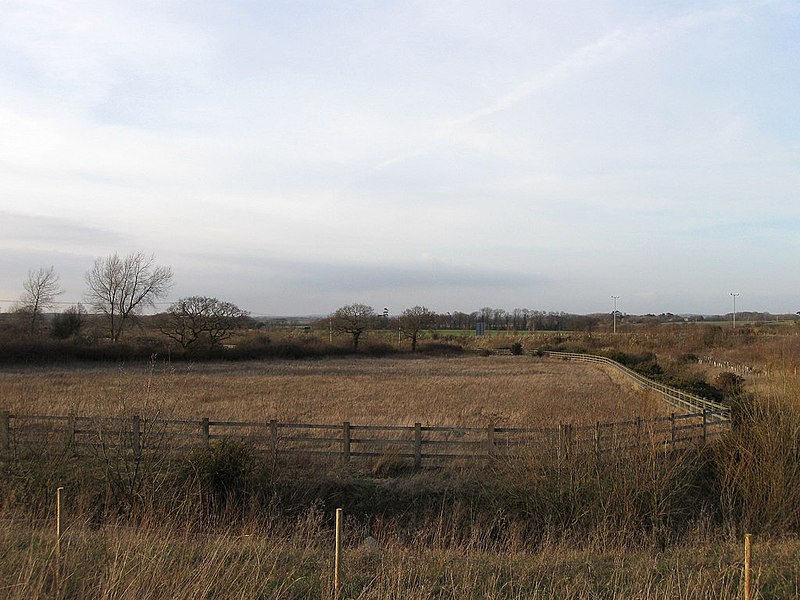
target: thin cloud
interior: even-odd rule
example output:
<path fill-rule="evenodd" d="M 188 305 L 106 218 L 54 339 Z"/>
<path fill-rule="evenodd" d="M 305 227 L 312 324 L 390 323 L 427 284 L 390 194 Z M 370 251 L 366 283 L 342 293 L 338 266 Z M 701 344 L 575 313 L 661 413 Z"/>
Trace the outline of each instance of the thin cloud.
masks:
<path fill-rule="evenodd" d="M 435 134 L 426 144 L 379 163 L 374 170 L 383 169 L 427 153 L 433 149 L 443 140 L 451 140 L 453 132 L 479 120 L 487 118 L 509 109 L 531 97 L 537 93 L 558 83 L 583 70 L 619 59 L 646 38 L 641 31 L 628 32 L 621 28 L 617 28 L 593 42 L 576 49 L 564 59 L 543 72 L 538 74 L 523 82 L 518 87 L 493 101 L 489 104 L 470 113 L 445 121 L 435 129 Z"/>
<path fill-rule="evenodd" d="M 481 120 L 508 110 L 543 91 L 593 68 L 613 63 L 647 46 L 653 46 L 685 31 L 722 20 L 742 18 L 746 12 L 741 7 L 726 7 L 719 9 L 696 10 L 656 24 L 633 27 L 617 27 L 594 41 L 579 47 L 568 53 L 566 57 L 542 72 L 535 75 L 520 84 L 514 89 L 475 111 L 445 121 L 436 129 L 433 137 L 425 144 L 379 163 L 374 170 L 383 169 L 427 153 L 444 141 L 452 139 L 454 131 Z M 752 10 L 772 3 L 767 0 L 748 5 Z"/>
<path fill-rule="evenodd" d="M 445 128 L 462 126 L 504 111 L 529 98 L 541 90 L 568 78 L 573 74 L 592 67 L 610 62 L 620 58 L 647 38 L 640 32 L 627 32 L 619 27 L 596 41 L 572 52 L 569 56 L 546 71 L 524 82 L 513 91 L 499 98 L 489 105 L 446 123 Z"/>

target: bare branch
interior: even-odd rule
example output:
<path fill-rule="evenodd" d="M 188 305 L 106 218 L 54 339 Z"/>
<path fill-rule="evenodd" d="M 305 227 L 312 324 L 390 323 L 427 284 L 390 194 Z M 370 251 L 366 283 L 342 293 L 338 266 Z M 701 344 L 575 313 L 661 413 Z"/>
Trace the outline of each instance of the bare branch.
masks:
<path fill-rule="evenodd" d="M 111 339 L 115 342 L 120 339 L 126 321 L 147 306 L 154 306 L 155 300 L 164 297 L 172 286 L 172 268 L 157 265 L 153 255 L 146 255 L 141 251 L 121 258 L 115 253 L 105 258 L 97 258 L 92 268 L 85 276 L 88 289 L 86 297 L 91 306 L 107 316 Z"/>
<path fill-rule="evenodd" d="M 364 331 L 373 327 L 376 316 L 373 307 L 357 303 L 344 306 L 336 310 L 330 317 L 332 326 L 337 332 L 351 334 L 353 341 L 354 351 L 358 351 L 359 338 Z"/>
<path fill-rule="evenodd" d="M 28 275 L 23 285 L 25 292 L 20 301 L 20 309 L 29 316 L 30 330 L 31 335 L 35 332 L 37 324 L 41 315 L 44 310 L 52 307 L 55 303 L 55 298 L 64 292 L 60 285 L 60 279 L 53 266 L 47 268 L 42 267 L 35 271 L 28 271 Z"/>
<path fill-rule="evenodd" d="M 198 344 L 213 348 L 233 334 L 234 330 L 241 326 L 246 319 L 249 313 L 239 308 L 235 304 L 204 296 L 194 296 L 180 299 L 167 310 L 160 330 L 163 334 L 177 342 L 185 350 Z"/>
<path fill-rule="evenodd" d="M 432 328 L 435 324 L 436 317 L 436 313 L 423 306 L 416 306 L 412 308 L 405 309 L 398 319 L 398 328 L 404 337 L 411 340 L 412 348 L 412 352 L 416 351 L 418 338 L 423 330 Z"/>

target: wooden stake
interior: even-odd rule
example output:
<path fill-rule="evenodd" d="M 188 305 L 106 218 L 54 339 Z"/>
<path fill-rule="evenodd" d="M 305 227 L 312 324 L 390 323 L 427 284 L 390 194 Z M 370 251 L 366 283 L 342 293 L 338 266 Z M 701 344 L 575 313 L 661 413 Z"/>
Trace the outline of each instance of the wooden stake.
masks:
<path fill-rule="evenodd" d="M 5 410 L 0 413 L 0 450 L 7 451 L 10 449 L 10 412 Z"/>
<path fill-rule="evenodd" d="M 140 416 L 134 415 L 132 418 L 132 448 L 134 455 L 136 459 L 140 458 L 141 454 L 141 421 Z"/>
<path fill-rule="evenodd" d="M 53 571 L 54 577 L 55 598 L 60 597 L 60 581 L 61 559 L 61 546 L 62 526 L 61 493 L 64 488 L 62 487 L 58 487 L 56 493 L 56 537 L 54 562 L 55 562 Z"/>
<path fill-rule="evenodd" d="M 62 523 L 62 505 L 61 499 L 63 487 L 58 487 L 56 494 L 57 513 L 56 514 L 56 540 L 55 551 L 57 560 L 60 559 L 61 549 Z"/>
<path fill-rule="evenodd" d="M 344 422 L 343 425 L 342 452 L 344 462 L 350 462 L 351 456 L 351 439 L 350 422 Z"/>
<path fill-rule="evenodd" d="M 421 423 L 416 422 L 414 428 L 414 465 L 415 469 L 421 468 L 422 452 L 421 441 Z"/>
<path fill-rule="evenodd" d="M 334 599 L 339 600 L 340 596 L 341 572 L 341 554 L 342 532 L 342 520 L 343 508 L 336 508 L 335 535 L 335 553 L 334 576 Z"/>
<path fill-rule="evenodd" d="M 745 555 L 744 578 L 744 596 L 745 600 L 751 600 L 751 534 L 745 534 Z"/>
<path fill-rule="evenodd" d="M 675 413 L 673 412 L 670 416 L 671 443 L 671 450 L 673 451 L 675 450 L 676 436 L 676 428 Z"/>
<path fill-rule="evenodd" d="M 278 446 L 278 424 L 276 420 L 273 419 L 269 421 L 270 433 L 270 449 L 272 457 L 273 467 L 274 468 L 277 462 Z"/>
<path fill-rule="evenodd" d="M 201 432 L 202 444 L 204 448 L 208 448 L 210 441 L 210 422 L 208 417 L 201 419 Z"/>
<path fill-rule="evenodd" d="M 708 428 L 707 409 L 703 407 L 702 414 L 702 425 L 703 445 L 707 444 L 708 440 Z"/>

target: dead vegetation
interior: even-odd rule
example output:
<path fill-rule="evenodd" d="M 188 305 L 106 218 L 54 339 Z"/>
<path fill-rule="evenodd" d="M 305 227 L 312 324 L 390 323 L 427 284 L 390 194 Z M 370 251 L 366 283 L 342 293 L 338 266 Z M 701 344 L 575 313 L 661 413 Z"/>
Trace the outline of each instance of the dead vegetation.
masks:
<path fill-rule="evenodd" d="M 155 409 L 176 417 L 323 423 L 347 422 L 376 425 L 422 425 L 531 427 L 616 421 L 669 413 L 668 407 L 635 389 L 630 383 L 600 367 L 525 356 L 453 357 L 449 358 L 335 358 L 312 361 L 261 361 L 234 363 L 165 364 L 106 366 L 33 367 L 0 371 L 0 396 L 3 407 L 13 413 L 105 415 Z"/>
<path fill-rule="evenodd" d="M 620 337 L 624 352 L 655 351 L 660 363 L 698 372 L 705 367 L 681 358 L 704 347 L 709 355 L 755 363 L 784 343 L 780 370 L 747 377 L 734 405 L 738 428 L 718 442 L 679 453 L 643 453 L 549 464 L 536 454 L 521 460 L 482 463 L 473 469 L 412 472 L 383 464 L 370 474 L 355 474 L 343 466 L 320 471 L 303 464 L 289 469 L 253 460 L 246 447 L 217 445 L 174 463 L 143 464 L 135 488 L 121 486 L 107 473 L 124 473 L 132 458 L 127 454 L 89 465 L 68 456 L 46 456 L 24 465 L 1 460 L 5 485 L 0 490 L 0 588 L 7 597 L 116 598 L 203 597 L 332 598 L 332 510 L 343 505 L 347 516 L 344 598 L 643 598 L 734 599 L 742 596 L 741 534 L 756 533 L 755 598 L 800 596 L 800 515 L 798 447 L 800 385 L 793 370 L 795 340 L 755 340 L 749 355 L 728 338 L 722 347 L 696 346 L 671 334 L 664 339 Z M 595 366 L 527 356 L 325 359 L 315 361 L 5 368 L 0 375 L 0 403 L 17 412 L 107 414 L 146 412 L 197 417 L 409 424 L 418 421 L 432 424 L 534 426 L 542 420 L 580 423 L 618 420 L 670 409 Z M 68 522 L 62 562 L 56 568 L 52 551 L 53 496 L 58 485 L 66 485 Z"/>

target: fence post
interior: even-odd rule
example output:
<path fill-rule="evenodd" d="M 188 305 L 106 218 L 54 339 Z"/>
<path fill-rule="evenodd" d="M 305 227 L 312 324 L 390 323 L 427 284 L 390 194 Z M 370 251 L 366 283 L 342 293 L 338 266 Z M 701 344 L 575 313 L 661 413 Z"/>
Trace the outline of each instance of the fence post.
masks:
<path fill-rule="evenodd" d="M 495 428 L 493 424 L 490 424 L 487 428 L 487 454 L 490 458 L 494 456 L 495 438 Z"/>
<path fill-rule="evenodd" d="M 675 451 L 676 435 L 675 414 L 673 411 L 670 415 L 671 442 L 671 450 Z"/>
<path fill-rule="evenodd" d="M 56 532 L 55 555 L 57 561 L 60 560 L 61 554 L 61 544 L 63 528 L 62 525 L 62 493 L 63 487 L 58 487 L 56 491 Z"/>
<path fill-rule="evenodd" d="M 208 448 L 209 446 L 210 433 L 209 428 L 209 418 L 203 418 L 201 422 L 201 428 L 202 444 L 204 448 Z"/>
<path fill-rule="evenodd" d="M 141 454 L 141 439 L 140 420 L 140 416 L 134 415 L 132 418 L 132 448 L 134 456 L 138 458 Z"/>
<path fill-rule="evenodd" d="M 558 431 L 557 450 L 557 454 L 558 462 L 561 463 L 564 459 L 565 451 L 566 447 L 565 436 L 565 426 L 563 423 L 559 423 Z"/>
<path fill-rule="evenodd" d="M 67 420 L 67 444 L 69 447 L 73 447 L 75 443 L 75 415 L 71 412 L 69 412 Z"/>
<path fill-rule="evenodd" d="M 421 450 L 421 423 L 417 422 L 414 426 L 414 465 L 415 469 L 421 468 L 422 451 Z"/>
<path fill-rule="evenodd" d="M 601 449 L 600 430 L 600 423 L 601 422 L 597 421 L 595 426 L 594 435 L 594 446 L 595 454 L 599 457 Z"/>
<path fill-rule="evenodd" d="M 636 421 L 636 435 L 637 447 L 641 447 L 642 443 L 642 418 L 639 416 L 637 416 Z"/>
<path fill-rule="evenodd" d="M 349 462 L 351 457 L 351 445 L 350 422 L 344 422 L 343 425 L 343 458 L 345 462 Z"/>
<path fill-rule="evenodd" d="M 62 493 L 63 487 L 58 487 L 56 491 L 56 535 L 54 557 L 54 579 L 55 595 L 58 599 L 61 595 L 61 545 L 63 529 L 62 528 Z"/>
<path fill-rule="evenodd" d="M 566 435 L 565 440 L 566 444 L 565 449 L 565 455 L 567 459 L 571 458 L 573 455 L 573 443 L 574 439 L 573 424 L 566 424 Z"/>
<path fill-rule="evenodd" d="M 9 411 L 5 410 L 0 413 L 0 449 L 7 452 L 10 448 L 10 415 Z"/>
<path fill-rule="evenodd" d="M 342 559 L 342 531 L 343 509 L 337 507 L 335 515 L 335 541 L 334 564 L 334 599 L 339 600 L 341 596 L 341 581 Z"/>
<path fill-rule="evenodd" d="M 273 464 L 277 461 L 278 446 L 277 433 L 277 421 L 273 419 L 269 421 L 270 433 L 270 448 L 272 456 Z"/>
<path fill-rule="evenodd" d="M 607 424 L 608 432 L 609 445 L 610 449 L 610 455 L 615 456 L 619 449 L 618 431 L 614 423 Z"/>
<path fill-rule="evenodd" d="M 708 427 L 707 416 L 707 409 L 703 407 L 702 414 L 702 427 L 703 445 L 707 444 L 708 436 L 708 432 L 707 425 Z"/>
<path fill-rule="evenodd" d="M 751 534 L 749 534 L 745 534 L 745 553 L 744 576 L 744 596 L 745 600 L 751 600 Z"/>

